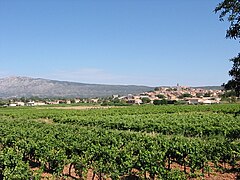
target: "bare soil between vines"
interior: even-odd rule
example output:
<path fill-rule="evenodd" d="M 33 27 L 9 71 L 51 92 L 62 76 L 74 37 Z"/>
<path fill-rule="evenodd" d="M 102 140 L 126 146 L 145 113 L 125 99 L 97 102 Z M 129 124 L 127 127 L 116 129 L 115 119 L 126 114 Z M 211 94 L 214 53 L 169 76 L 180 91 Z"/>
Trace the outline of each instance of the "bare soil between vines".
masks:
<path fill-rule="evenodd" d="M 214 167 L 211 167 L 213 171 L 208 174 L 209 173 L 205 173 L 204 176 L 204 177 L 191 178 L 189 177 L 186 179 L 191 180 L 202 180 L 200 179 L 209 180 L 240 180 L 240 174 L 239 170 L 240 166 L 236 171 L 233 171 L 227 167 L 224 172 L 217 171 Z M 73 180 L 80 179 L 80 177 L 75 173 L 75 169 L 73 168 L 71 169 L 71 173 L 69 176 L 69 169 L 70 165 L 66 165 L 63 170 L 63 174 L 65 177 L 58 178 L 54 178 L 52 174 L 44 172 L 43 174 L 42 172 L 41 179 L 44 180 L 69 180 Z M 133 170 L 132 173 L 132 175 L 122 177 L 121 180 L 140 180 L 140 179 L 137 174 L 138 174 L 138 170 Z M 93 175 L 94 177 L 93 171 L 94 170 L 90 169 L 88 171 L 86 180 L 100 180 L 100 179 L 97 173 L 93 179 Z M 183 171 L 183 167 L 177 164 L 172 164 L 171 167 L 171 169 L 178 169 L 182 171 Z M 190 173 L 190 169 L 191 168 L 187 167 L 187 175 Z M 111 178 L 107 178 L 103 180 L 111 180 Z M 35 170 L 37 170 L 37 168 L 32 169 Z M 146 176 L 149 177 L 149 175 Z"/>

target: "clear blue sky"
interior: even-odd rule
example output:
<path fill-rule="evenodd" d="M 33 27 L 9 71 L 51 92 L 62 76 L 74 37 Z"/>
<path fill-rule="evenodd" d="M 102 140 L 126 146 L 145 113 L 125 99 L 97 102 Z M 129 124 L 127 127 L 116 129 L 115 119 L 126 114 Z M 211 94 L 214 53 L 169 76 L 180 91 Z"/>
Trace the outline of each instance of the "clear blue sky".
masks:
<path fill-rule="evenodd" d="M 230 79 L 228 72 L 232 65 L 228 60 L 239 53 L 239 41 L 225 39 L 225 33 L 228 26 L 228 22 L 219 22 L 218 15 L 213 13 L 214 8 L 222 0 L 173 0 L 169 1 L 163 0 L 0 0 L 0 77 L 13 76 L 25 76 L 90 83 L 119 84 L 131 84 L 155 86 L 164 85 L 189 85 L 193 86 L 204 85 L 220 85 Z"/>

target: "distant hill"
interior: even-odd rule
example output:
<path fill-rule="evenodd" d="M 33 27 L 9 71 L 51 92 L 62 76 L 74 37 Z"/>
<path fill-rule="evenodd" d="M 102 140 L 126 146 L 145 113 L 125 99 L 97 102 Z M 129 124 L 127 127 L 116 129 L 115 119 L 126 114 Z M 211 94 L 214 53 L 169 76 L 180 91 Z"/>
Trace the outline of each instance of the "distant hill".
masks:
<path fill-rule="evenodd" d="M 221 86 L 200 86 L 194 87 L 196 86 L 190 86 L 190 88 L 198 89 L 213 90 L 221 90 L 224 88 Z M 176 86 L 161 86 L 159 87 L 168 88 L 175 87 L 176 89 Z"/>
<path fill-rule="evenodd" d="M 209 90 L 211 89 L 212 90 L 221 90 L 224 88 L 221 86 L 203 86 L 199 87 L 194 87 L 192 88 L 197 88 Z"/>
<path fill-rule="evenodd" d="M 92 97 L 100 97 L 109 96 L 115 94 L 123 95 L 140 93 L 153 90 L 155 88 L 146 86 L 126 85 L 112 85 L 92 84 L 78 83 L 74 82 L 62 81 L 51 80 L 38 78 L 22 77 L 9 77 L 5 78 L 0 78 L 0 98 L 23 97 L 30 97 L 37 96 L 42 98 L 47 97 L 81 97 L 85 98 Z"/>

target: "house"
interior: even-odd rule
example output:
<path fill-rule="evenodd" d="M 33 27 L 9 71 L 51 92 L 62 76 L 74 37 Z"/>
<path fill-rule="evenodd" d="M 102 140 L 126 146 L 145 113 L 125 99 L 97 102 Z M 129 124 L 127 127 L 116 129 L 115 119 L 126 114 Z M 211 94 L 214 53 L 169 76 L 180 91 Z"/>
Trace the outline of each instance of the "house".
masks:
<path fill-rule="evenodd" d="M 89 100 L 87 99 L 83 99 L 83 103 L 89 103 Z"/>
<path fill-rule="evenodd" d="M 113 100 L 114 99 L 119 97 L 119 95 L 112 95 Z"/>
<path fill-rule="evenodd" d="M 127 99 L 134 99 L 134 96 L 132 94 L 128 94 L 127 97 Z"/>
<path fill-rule="evenodd" d="M 30 101 L 26 103 L 26 106 L 34 106 L 35 101 L 34 103 L 34 101 Z"/>
<path fill-rule="evenodd" d="M 25 103 L 23 102 L 14 102 L 18 105 L 16 106 L 25 106 Z"/>
<path fill-rule="evenodd" d="M 127 96 L 122 96 L 117 99 L 125 101 L 128 99 Z"/>
<path fill-rule="evenodd" d="M 203 100 L 202 103 L 205 104 L 216 104 L 220 103 L 219 97 L 218 99 L 213 99 Z"/>
<path fill-rule="evenodd" d="M 169 100 L 178 100 L 178 99 L 175 95 L 171 94 L 168 94 L 167 97 Z"/>
<path fill-rule="evenodd" d="M 50 101 L 46 102 L 47 104 L 54 105 L 59 104 L 59 101 Z"/>
<path fill-rule="evenodd" d="M 71 100 L 66 100 L 66 104 L 71 104 Z"/>
<path fill-rule="evenodd" d="M 99 99 L 97 98 L 93 99 L 90 99 L 90 102 L 93 103 L 98 103 Z"/>
<path fill-rule="evenodd" d="M 44 102 L 34 102 L 34 106 L 39 106 L 46 105 L 46 103 Z"/>
<path fill-rule="evenodd" d="M 188 104 L 189 104 L 195 105 L 200 103 L 203 101 L 199 98 L 185 98 L 185 102 L 186 100 Z"/>
<path fill-rule="evenodd" d="M 135 104 L 138 104 L 139 105 L 143 103 L 141 99 L 135 99 Z"/>
<path fill-rule="evenodd" d="M 212 104 L 212 100 L 203 100 L 202 103 L 205 104 Z"/>
<path fill-rule="evenodd" d="M 149 96 L 147 95 L 141 95 L 139 96 L 142 100 L 142 98 L 149 98 Z"/>
<path fill-rule="evenodd" d="M 82 101 L 80 99 L 76 98 L 75 100 L 74 98 L 75 103 L 80 103 Z"/>
<path fill-rule="evenodd" d="M 135 104 L 135 99 L 128 99 L 127 98 L 126 103 L 131 104 Z"/>
<path fill-rule="evenodd" d="M 138 104 L 139 105 L 143 103 L 141 99 L 128 99 L 126 102 L 129 104 Z"/>
<path fill-rule="evenodd" d="M 215 98 L 216 103 L 220 103 L 221 99 L 222 98 Z"/>

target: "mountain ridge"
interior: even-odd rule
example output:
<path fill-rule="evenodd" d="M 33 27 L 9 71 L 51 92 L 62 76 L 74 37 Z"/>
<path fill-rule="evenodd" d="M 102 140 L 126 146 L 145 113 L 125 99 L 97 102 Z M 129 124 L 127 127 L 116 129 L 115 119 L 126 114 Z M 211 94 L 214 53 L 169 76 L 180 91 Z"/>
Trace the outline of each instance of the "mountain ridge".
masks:
<path fill-rule="evenodd" d="M 99 97 L 110 96 L 114 94 L 124 95 L 131 94 L 135 94 L 147 91 L 153 90 L 153 87 L 133 85 L 117 85 L 95 84 L 82 83 L 66 81 L 53 80 L 41 78 L 36 78 L 17 76 L 9 76 L 11 77 L 0 78 L 0 98 L 23 97 L 31 97 L 35 96 L 42 97 L 84 97 L 82 98 Z"/>
<path fill-rule="evenodd" d="M 62 97 L 66 98 L 79 97 L 83 98 L 102 97 L 110 96 L 114 94 L 122 95 L 133 94 L 137 94 L 142 93 L 148 91 L 153 91 L 154 87 L 135 85 L 120 85 L 98 84 L 92 84 L 76 82 L 65 81 L 55 80 L 40 78 L 34 78 L 22 76 L 9 76 L 11 77 L 0 78 L 0 98 L 9 98 L 18 97 L 16 98 L 25 97 L 30 97 L 37 96 L 41 98 L 53 97 L 57 97 L 61 98 Z M 192 88 L 213 89 L 221 89 L 221 86 L 201 86 L 197 87 Z M 164 87 L 171 87 L 169 86 L 161 86 Z"/>

